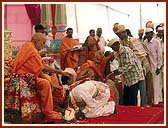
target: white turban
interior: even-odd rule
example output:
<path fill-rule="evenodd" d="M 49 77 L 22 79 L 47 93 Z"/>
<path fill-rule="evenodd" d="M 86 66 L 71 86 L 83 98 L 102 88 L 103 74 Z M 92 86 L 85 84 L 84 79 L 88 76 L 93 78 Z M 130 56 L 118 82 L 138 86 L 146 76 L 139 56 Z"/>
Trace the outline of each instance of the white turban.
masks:
<path fill-rule="evenodd" d="M 158 27 L 157 31 L 158 30 L 164 30 L 164 27 Z"/>
<path fill-rule="evenodd" d="M 152 21 L 148 21 L 146 24 L 146 28 L 153 28 L 154 30 L 154 25 Z"/>
<path fill-rule="evenodd" d="M 153 29 L 151 28 L 146 28 L 145 31 L 145 33 L 149 32 L 153 32 Z"/>
<path fill-rule="evenodd" d="M 64 72 L 67 72 L 73 75 L 74 80 L 76 80 L 77 74 L 74 69 L 70 68 L 65 68 Z"/>

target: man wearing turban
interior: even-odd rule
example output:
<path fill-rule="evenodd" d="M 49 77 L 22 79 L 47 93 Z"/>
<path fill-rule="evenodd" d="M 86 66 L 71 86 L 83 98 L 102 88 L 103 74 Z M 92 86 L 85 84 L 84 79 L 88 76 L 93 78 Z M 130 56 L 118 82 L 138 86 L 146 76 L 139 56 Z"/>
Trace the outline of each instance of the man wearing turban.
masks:
<path fill-rule="evenodd" d="M 153 83 L 152 79 L 151 70 L 149 58 L 148 53 L 149 55 L 149 52 L 147 48 L 144 44 L 144 41 L 146 37 L 144 35 L 144 38 L 142 37 L 144 33 L 144 29 L 139 29 L 138 32 L 139 38 L 137 39 L 138 41 L 136 44 L 138 45 L 139 43 L 139 46 L 143 46 L 144 47 L 140 50 L 144 49 L 142 50 L 145 52 L 144 56 L 141 60 L 144 73 L 145 76 L 146 88 L 147 104 L 149 105 L 153 105 Z M 148 28 L 149 30 L 153 30 L 152 28 Z"/>
<path fill-rule="evenodd" d="M 146 28 L 152 28 L 154 31 L 154 25 L 152 21 L 148 21 L 146 24 Z"/>
<path fill-rule="evenodd" d="M 118 37 L 120 38 L 119 42 L 124 46 L 126 46 L 133 50 L 133 51 L 141 62 L 142 62 L 141 64 L 143 67 L 144 75 L 146 75 L 146 73 L 149 69 L 149 62 L 147 65 L 148 59 L 147 61 L 146 55 L 147 55 L 145 50 L 141 42 L 136 39 L 136 38 L 128 36 L 125 30 L 126 30 L 124 25 L 119 25 L 119 23 L 115 23 L 113 29 L 113 30 Z M 141 100 L 141 105 L 143 106 L 147 105 L 146 89 L 146 84 L 142 86 L 140 86 Z"/>
<path fill-rule="evenodd" d="M 143 71 L 140 60 L 137 57 L 133 51 L 129 48 L 120 44 L 118 39 L 117 38 L 113 38 L 108 45 L 109 46 L 116 52 L 118 53 L 119 57 L 119 68 L 113 72 L 117 75 L 121 74 L 123 77 L 125 82 L 124 91 L 124 104 L 127 105 L 132 105 L 136 106 L 137 104 L 137 96 L 138 90 L 140 86 L 145 87 L 145 84 Z"/>
<path fill-rule="evenodd" d="M 115 23 L 113 28 L 113 32 L 120 38 L 120 43 L 124 46 L 126 46 L 132 48 L 132 37 L 130 37 L 128 36 L 124 25 L 120 25 L 119 23 Z"/>
<path fill-rule="evenodd" d="M 149 56 L 151 68 L 151 71 L 153 79 L 154 96 L 154 104 L 159 104 L 157 103 L 162 102 L 163 98 L 162 100 L 162 87 L 160 83 L 161 81 L 161 76 L 159 75 L 161 75 L 160 71 L 161 73 L 162 61 L 162 53 L 161 46 L 159 40 L 154 37 L 153 35 L 154 33 L 153 34 L 153 29 L 151 28 L 146 28 L 145 31 L 146 41 L 145 39 L 144 43 L 147 48 L 149 52 Z"/>
<path fill-rule="evenodd" d="M 138 36 L 139 36 L 138 40 L 141 42 L 143 42 L 144 29 L 139 29 L 138 32 Z"/>
<path fill-rule="evenodd" d="M 156 26 L 156 33 L 157 31 L 156 35 L 156 39 L 158 39 L 161 45 L 162 54 L 162 58 L 163 64 L 162 65 L 163 69 L 162 67 L 161 78 L 161 83 L 164 89 L 164 26 L 163 25 L 165 24 L 162 23 Z"/>
<path fill-rule="evenodd" d="M 77 77 L 77 76 L 76 72 L 72 69 L 70 68 L 66 68 L 65 71 L 66 72 L 72 75 L 70 76 L 72 77 L 64 77 L 64 79 L 62 79 L 62 83 L 64 84 L 68 84 L 70 93 L 69 96 L 70 96 L 69 103 L 70 106 L 74 107 L 74 108 L 76 112 L 76 117 L 78 112 L 85 116 L 87 118 L 95 118 L 101 116 L 107 116 L 113 114 L 115 114 L 115 107 L 116 103 L 115 102 L 115 98 L 112 90 L 111 90 L 109 85 L 99 81 L 92 80 L 88 78 L 84 78 L 80 80 L 75 81 Z"/>

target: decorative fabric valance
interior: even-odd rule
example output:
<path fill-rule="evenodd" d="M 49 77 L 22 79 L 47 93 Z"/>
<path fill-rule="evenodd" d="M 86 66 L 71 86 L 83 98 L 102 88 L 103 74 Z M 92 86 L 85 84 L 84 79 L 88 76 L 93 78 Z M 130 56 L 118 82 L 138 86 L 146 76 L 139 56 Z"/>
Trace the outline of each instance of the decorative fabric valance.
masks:
<path fill-rule="evenodd" d="M 50 27 L 54 25 L 56 25 L 57 29 L 65 29 L 67 25 L 67 20 L 66 9 L 66 5 L 64 4 L 42 4 L 41 7 L 41 24 L 46 27 Z"/>
<path fill-rule="evenodd" d="M 56 32 L 61 31 L 65 29 L 67 25 L 67 20 L 66 9 L 66 5 L 64 4 L 42 4 L 41 9 L 42 13 L 41 18 L 41 23 L 44 27 L 48 28 L 52 28 L 53 39 L 55 39 L 55 36 Z"/>

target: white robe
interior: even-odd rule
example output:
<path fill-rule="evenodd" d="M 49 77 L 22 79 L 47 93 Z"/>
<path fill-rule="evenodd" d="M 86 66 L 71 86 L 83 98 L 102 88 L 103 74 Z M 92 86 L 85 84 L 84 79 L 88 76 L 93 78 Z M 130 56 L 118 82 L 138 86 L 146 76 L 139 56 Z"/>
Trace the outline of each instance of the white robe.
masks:
<path fill-rule="evenodd" d="M 115 106 L 115 102 L 113 101 L 108 101 L 110 97 L 110 93 L 109 86 L 101 82 L 90 80 L 91 81 L 87 81 L 79 85 L 72 89 L 71 94 L 70 92 L 71 100 L 71 101 L 75 100 L 77 102 L 85 102 L 86 104 L 85 108 L 81 111 L 84 113 L 85 117 L 89 118 L 93 118 L 101 116 L 107 116 L 114 113 Z"/>
<path fill-rule="evenodd" d="M 159 39 L 154 38 L 153 37 L 149 43 L 146 39 L 144 42 L 149 51 L 149 57 L 151 66 L 151 70 L 153 79 L 154 95 L 154 104 L 158 104 L 158 103 L 163 101 L 162 94 L 161 76 L 161 74 L 156 75 L 156 73 L 155 73 L 157 68 L 160 69 L 162 65 L 162 51 L 160 43 L 158 40 Z"/>

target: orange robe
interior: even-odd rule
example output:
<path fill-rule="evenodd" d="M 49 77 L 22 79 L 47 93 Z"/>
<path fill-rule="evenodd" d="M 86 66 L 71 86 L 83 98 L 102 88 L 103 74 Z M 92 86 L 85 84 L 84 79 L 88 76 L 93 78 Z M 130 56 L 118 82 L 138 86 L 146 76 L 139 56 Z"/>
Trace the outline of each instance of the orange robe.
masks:
<path fill-rule="evenodd" d="M 83 63 L 77 71 L 77 78 L 79 76 L 81 72 L 87 68 L 92 68 L 98 75 L 100 79 L 100 81 L 103 81 L 103 78 L 102 73 L 99 67 L 97 67 L 93 61 L 89 60 L 87 60 L 84 64 Z"/>
<path fill-rule="evenodd" d="M 53 111 L 53 103 L 52 92 L 50 84 L 51 83 L 47 80 L 39 77 L 40 72 L 44 69 L 41 57 L 38 52 L 33 43 L 31 42 L 29 42 L 25 43 L 18 53 L 15 59 L 13 64 L 12 71 L 14 73 L 31 73 L 35 75 L 37 79 L 37 85 L 36 83 L 40 96 L 41 100 L 41 104 L 42 110 L 45 115 L 49 117 L 57 113 Z"/>
<path fill-rule="evenodd" d="M 106 77 L 104 71 L 105 73 L 105 68 L 108 61 L 109 63 L 109 58 L 108 57 L 104 57 L 102 61 L 100 66 L 95 66 L 97 65 L 93 62 L 95 61 L 87 60 L 86 61 L 86 62 L 80 66 L 80 67 L 77 71 L 77 78 L 83 70 L 87 68 L 91 68 L 94 69 L 94 70 L 98 75 L 99 76 L 101 81 L 103 81 L 103 77 L 104 79 Z"/>
<path fill-rule="evenodd" d="M 103 58 L 103 59 L 100 66 L 96 66 L 94 62 L 90 60 L 86 60 L 86 62 L 82 65 L 80 67 L 77 71 L 77 77 L 79 77 L 80 73 L 87 68 L 91 68 L 97 73 L 100 80 L 100 81 L 104 82 L 105 79 L 104 78 L 106 77 L 104 73 L 104 70 L 108 61 L 110 60 L 108 59 L 110 58 L 107 57 Z M 109 101 L 115 101 L 115 104 L 117 100 L 116 99 L 117 95 L 115 91 L 115 89 L 114 91 L 111 87 L 110 90 L 110 97 Z"/>
<path fill-rule="evenodd" d="M 86 60 L 90 60 L 94 61 L 95 52 L 99 50 L 100 50 L 100 48 L 97 42 L 97 44 L 96 43 L 97 50 L 90 50 L 88 44 L 89 40 L 90 41 L 98 42 L 97 41 L 94 37 L 90 36 L 88 36 L 86 39 L 84 44 L 85 48 L 85 56 L 86 54 L 85 62 Z"/>
<path fill-rule="evenodd" d="M 79 51 L 75 51 L 71 52 L 68 50 L 74 49 L 72 48 L 76 45 L 80 45 L 79 41 L 72 38 L 66 37 L 65 36 L 62 40 L 60 47 L 60 59 L 61 69 L 64 70 L 64 69 L 69 67 L 70 68 L 76 69 L 78 67 L 78 63 Z"/>

